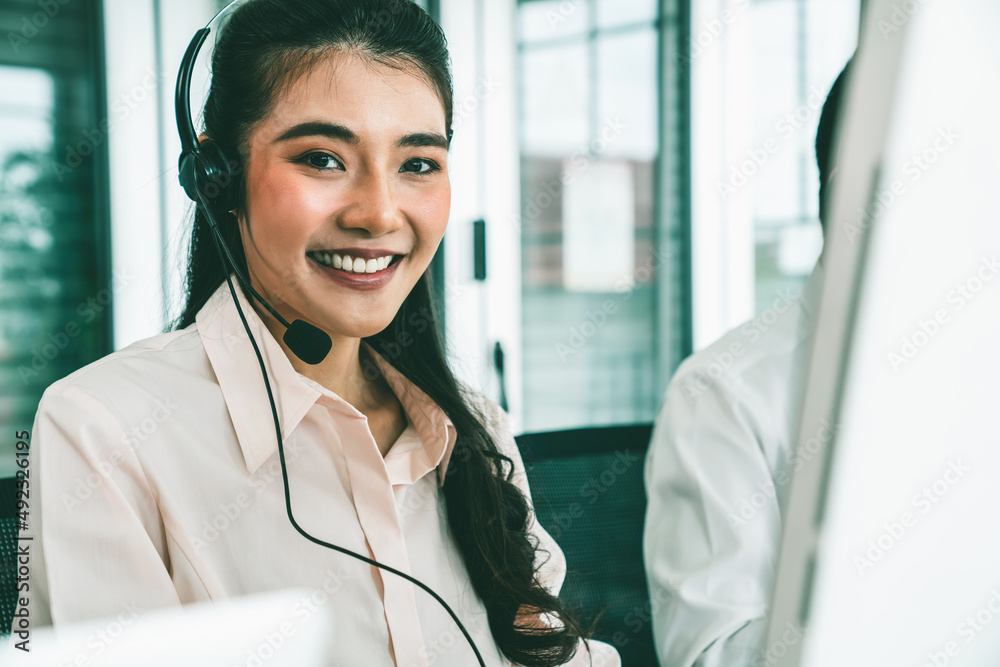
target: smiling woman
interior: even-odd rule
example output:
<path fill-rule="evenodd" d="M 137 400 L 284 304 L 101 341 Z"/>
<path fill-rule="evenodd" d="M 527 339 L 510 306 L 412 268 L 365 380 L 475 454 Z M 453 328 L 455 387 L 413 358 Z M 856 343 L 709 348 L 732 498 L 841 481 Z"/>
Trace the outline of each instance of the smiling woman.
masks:
<path fill-rule="evenodd" d="M 33 572 L 32 620 L 60 623 L 114 614 L 124 602 L 148 609 L 291 588 L 324 592 L 338 622 L 331 629 L 340 665 L 446 665 L 620 665 L 616 652 L 597 642 L 581 642 L 582 630 L 557 599 L 567 565 L 558 546 L 535 520 L 521 458 L 499 407 L 460 385 L 448 366 L 430 298 L 428 268 L 448 224 L 451 193 L 448 166 L 453 93 L 442 31 L 411 0 L 248 0 L 233 11 L 216 44 L 201 147 L 216 146 L 233 166 L 225 197 L 199 199 L 189 260 L 187 304 L 175 331 L 132 345 L 49 387 L 40 407 L 30 454 L 43 499 L 34 527 L 40 556 Z M 284 341 L 285 322 L 300 320 L 330 337 L 330 353 L 308 364 Z M 252 301 L 233 287 L 215 233 L 232 256 L 235 272 L 261 297 Z M 174 406 L 168 418 L 136 439 L 128 436 L 164 403 Z M 445 601 L 484 657 L 478 661 L 439 602 Z M 420 580 L 441 596 L 436 601 L 374 561 Z M 371 559 L 363 564 L 323 547 L 331 543 Z M 100 482 L 84 499 L 71 495 L 81 479 Z"/>

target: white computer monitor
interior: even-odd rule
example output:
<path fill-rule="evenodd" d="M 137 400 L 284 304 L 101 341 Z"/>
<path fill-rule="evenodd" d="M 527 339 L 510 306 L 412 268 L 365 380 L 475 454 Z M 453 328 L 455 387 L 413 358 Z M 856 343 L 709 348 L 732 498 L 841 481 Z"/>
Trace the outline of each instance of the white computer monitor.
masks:
<path fill-rule="evenodd" d="M 758 665 L 952 667 L 994 666 L 1000 659 L 1000 207 L 1000 4 L 995 0 L 870 0 L 846 104 L 825 257 L 826 279 L 804 394 L 799 443 L 807 443 L 828 421 L 836 427 L 820 453 L 796 473 L 789 494 L 768 631 Z"/>
<path fill-rule="evenodd" d="M 120 613 L 109 618 L 31 631 L 27 653 L 14 647 L 15 643 L 23 640 L 15 636 L 4 640 L 7 646 L 0 646 L 0 663 L 6 667 L 176 667 L 326 667 L 337 664 L 329 630 L 334 621 L 330 609 L 317 602 L 313 590 L 289 590 L 228 600 L 216 605 L 206 603 L 168 609 L 152 610 L 124 604 Z"/>

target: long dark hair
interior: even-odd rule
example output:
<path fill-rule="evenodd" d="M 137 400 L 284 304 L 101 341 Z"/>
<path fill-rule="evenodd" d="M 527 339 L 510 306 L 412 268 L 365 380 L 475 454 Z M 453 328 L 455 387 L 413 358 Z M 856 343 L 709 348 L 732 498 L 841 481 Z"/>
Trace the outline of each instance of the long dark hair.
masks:
<path fill-rule="evenodd" d="M 503 654 L 515 663 L 529 667 L 562 665 L 572 657 L 582 632 L 576 620 L 537 580 L 534 562 L 539 546 L 528 533 L 530 514 L 527 499 L 511 480 L 513 462 L 501 453 L 475 399 L 464 390 L 448 366 L 432 298 L 428 273 L 413 288 L 389 327 L 365 341 L 437 403 L 452 420 L 458 435 L 443 487 L 451 533 L 459 547 L 473 587 L 486 608 L 492 635 Z M 250 0 L 234 12 L 221 34 L 213 55 L 213 80 L 205 111 L 205 130 L 236 164 L 234 186 L 238 202 L 244 201 L 245 185 L 240 165 L 247 164 L 250 137 L 256 126 L 268 116 L 279 93 L 321 59 L 340 47 L 390 67 L 417 67 L 433 84 L 441 96 L 450 140 L 453 91 L 446 40 L 440 28 L 410 0 Z M 187 280 L 187 304 L 177 326 L 186 328 L 225 279 L 226 271 L 214 249 L 207 222 L 197 212 L 191 242 Z M 247 270 L 236 217 L 224 214 L 219 221 L 224 240 L 242 270 Z M 518 615 L 548 614 L 556 620 L 554 627 L 541 629 L 518 619 Z"/>

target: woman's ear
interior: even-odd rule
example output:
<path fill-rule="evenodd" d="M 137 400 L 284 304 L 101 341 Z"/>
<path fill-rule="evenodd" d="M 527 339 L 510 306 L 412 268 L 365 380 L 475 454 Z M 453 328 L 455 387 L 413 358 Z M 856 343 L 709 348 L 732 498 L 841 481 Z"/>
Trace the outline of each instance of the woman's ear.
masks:
<path fill-rule="evenodd" d="M 201 133 L 198 138 L 199 144 L 211 140 L 211 137 L 205 133 Z"/>

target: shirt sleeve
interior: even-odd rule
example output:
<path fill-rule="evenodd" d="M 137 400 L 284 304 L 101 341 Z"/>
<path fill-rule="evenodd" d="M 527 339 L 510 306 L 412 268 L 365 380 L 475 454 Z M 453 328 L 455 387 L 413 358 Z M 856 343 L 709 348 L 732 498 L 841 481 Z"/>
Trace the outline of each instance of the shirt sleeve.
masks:
<path fill-rule="evenodd" d="M 30 450 L 30 490 L 34 501 L 28 527 L 35 553 L 31 563 L 28 609 L 33 627 L 105 617 L 140 614 L 143 610 L 180 604 L 170 576 L 165 533 L 153 493 L 138 460 L 132 439 L 103 404 L 74 386 L 55 386 L 44 394 L 36 417 Z"/>
<path fill-rule="evenodd" d="M 739 667 L 751 665 L 762 637 L 773 572 L 773 559 L 781 522 L 778 495 L 760 440 L 771 437 L 767 427 L 756 423 L 748 403 L 726 384 L 691 371 L 679 373 L 671 384 L 652 437 L 645 470 L 648 505 L 644 535 L 644 551 L 650 595 L 654 636 L 660 664 L 672 667 Z"/>
<path fill-rule="evenodd" d="M 524 464 L 515 440 L 508 425 L 505 413 L 495 404 L 490 403 L 487 408 L 487 420 L 493 424 L 492 430 L 501 452 L 513 461 L 513 472 L 511 480 L 524 494 L 528 501 L 530 516 L 528 533 L 537 540 L 535 567 L 539 581 L 552 595 L 558 595 L 565 578 L 567 566 L 565 556 L 556 542 L 538 522 L 534 512 Z M 616 649 L 610 645 L 596 640 L 585 641 L 581 639 L 575 655 L 569 662 L 565 663 L 565 667 L 621 667 L 621 659 Z"/>

